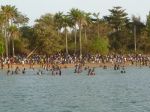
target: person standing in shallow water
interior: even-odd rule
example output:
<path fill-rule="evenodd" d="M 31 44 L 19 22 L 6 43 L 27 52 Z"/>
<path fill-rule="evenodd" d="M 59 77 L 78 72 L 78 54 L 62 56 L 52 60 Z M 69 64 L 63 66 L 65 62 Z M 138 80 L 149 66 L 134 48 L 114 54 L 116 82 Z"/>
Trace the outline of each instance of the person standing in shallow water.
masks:
<path fill-rule="evenodd" d="M 91 75 L 95 75 L 95 68 L 94 66 L 91 72 Z"/>
<path fill-rule="evenodd" d="M 15 70 L 15 73 L 18 74 L 20 70 L 18 66 L 17 66 Z"/>
<path fill-rule="evenodd" d="M 124 65 L 122 67 L 121 73 L 126 73 Z"/>
<path fill-rule="evenodd" d="M 54 75 L 54 69 L 52 69 L 52 75 Z"/>
<path fill-rule="evenodd" d="M 59 74 L 61 77 L 61 68 L 59 68 Z"/>
<path fill-rule="evenodd" d="M 76 63 L 74 73 L 77 73 L 78 67 L 78 65 Z"/>
<path fill-rule="evenodd" d="M 26 71 L 25 67 L 22 71 L 22 72 L 24 75 Z"/>
<path fill-rule="evenodd" d="M 95 67 L 91 68 L 93 69 L 89 68 L 88 72 L 88 76 L 93 75 L 95 75 Z"/>
<path fill-rule="evenodd" d="M 88 75 L 92 74 L 91 73 L 91 67 L 88 71 Z"/>

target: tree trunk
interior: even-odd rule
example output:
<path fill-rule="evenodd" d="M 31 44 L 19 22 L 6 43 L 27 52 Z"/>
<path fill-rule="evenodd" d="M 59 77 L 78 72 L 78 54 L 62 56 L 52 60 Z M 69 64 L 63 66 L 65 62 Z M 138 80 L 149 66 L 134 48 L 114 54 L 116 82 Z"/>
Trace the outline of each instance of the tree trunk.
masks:
<path fill-rule="evenodd" d="M 135 54 L 137 49 L 136 40 L 136 25 L 134 25 L 134 46 Z"/>
<path fill-rule="evenodd" d="M 87 36 L 87 31 L 85 26 L 84 33 L 85 43 L 85 47 L 84 45 L 85 49 L 84 53 L 88 54 L 87 53 L 87 43 L 88 45 L 87 39 L 88 41 Z"/>
<path fill-rule="evenodd" d="M 67 30 L 65 26 L 65 31 L 66 43 L 66 54 L 68 54 L 68 43 Z"/>
<path fill-rule="evenodd" d="M 82 36 L 81 32 L 82 34 L 81 28 L 81 24 L 80 22 L 79 29 L 79 39 L 80 43 L 79 41 L 80 45 L 80 59 L 82 59 Z"/>
<path fill-rule="evenodd" d="M 84 34 L 85 38 L 85 42 L 87 45 L 87 36 L 86 29 L 85 27 Z"/>
<path fill-rule="evenodd" d="M 4 32 L 5 38 L 5 49 L 6 57 L 8 57 L 9 56 L 8 51 L 8 43 L 7 34 L 6 27 Z"/>
<path fill-rule="evenodd" d="M 74 53 L 76 54 L 76 50 L 77 40 L 76 38 L 77 34 L 76 26 L 75 29 L 75 49 Z"/>
<path fill-rule="evenodd" d="M 12 48 L 13 58 L 15 55 L 14 44 L 14 39 L 12 39 Z"/>

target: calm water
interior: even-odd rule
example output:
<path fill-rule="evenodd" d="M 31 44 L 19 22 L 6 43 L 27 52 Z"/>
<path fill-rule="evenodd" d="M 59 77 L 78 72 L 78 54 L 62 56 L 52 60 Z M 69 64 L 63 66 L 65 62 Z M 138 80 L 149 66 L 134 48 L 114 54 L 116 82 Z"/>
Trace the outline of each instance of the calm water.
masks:
<path fill-rule="evenodd" d="M 30 70 L 24 75 L 13 75 L 7 76 L 5 71 L 0 71 L 0 112 L 150 112 L 150 68 L 127 68 L 126 74 L 122 74 L 118 71 L 114 71 L 111 69 L 104 70 L 96 67 L 96 76 L 87 76 L 87 71 L 79 75 L 73 73 L 73 69 L 62 70 L 62 76 L 51 76 L 51 72 L 47 72 L 42 76 L 36 75 L 36 71 Z"/>

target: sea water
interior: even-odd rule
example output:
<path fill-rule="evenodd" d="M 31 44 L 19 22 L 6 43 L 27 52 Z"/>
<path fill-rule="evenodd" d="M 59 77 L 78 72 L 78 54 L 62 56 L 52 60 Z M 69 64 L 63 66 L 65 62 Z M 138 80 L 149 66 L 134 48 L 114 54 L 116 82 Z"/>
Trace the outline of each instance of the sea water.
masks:
<path fill-rule="evenodd" d="M 75 74 L 73 69 L 62 69 L 62 75 L 52 76 L 51 71 L 43 71 L 44 74 L 40 75 L 37 75 L 38 70 L 27 70 L 25 74 L 11 75 L 7 75 L 5 70 L 0 70 L 0 112 L 150 112 L 150 68 L 146 67 L 130 67 L 126 69 L 126 73 L 121 74 L 119 70 L 115 71 L 111 68 L 105 69 L 99 68 L 95 69 L 96 76 L 87 76 L 88 71 L 84 71 L 79 74 Z"/>

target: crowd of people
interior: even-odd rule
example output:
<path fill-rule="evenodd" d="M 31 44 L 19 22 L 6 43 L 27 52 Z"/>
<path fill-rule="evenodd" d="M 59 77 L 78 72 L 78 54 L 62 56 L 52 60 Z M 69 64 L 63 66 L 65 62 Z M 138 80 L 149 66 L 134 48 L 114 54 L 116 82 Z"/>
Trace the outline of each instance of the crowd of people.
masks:
<path fill-rule="evenodd" d="M 139 54 L 129 55 L 131 54 L 125 55 L 114 54 L 108 55 L 99 55 L 101 54 L 93 55 L 89 54 L 82 56 L 82 60 L 79 56 L 75 55 L 66 55 L 60 53 L 53 55 L 49 56 L 41 55 L 34 55 L 28 58 L 25 55 L 21 56 L 9 57 L 11 58 L 5 57 L 7 58 L 1 57 L 0 64 L 1 62 L 1 69 L 6 68 L 8 69 L 8 72 L 6 73 L 10 73 L 10 69 L 15 69 L 14 72 L 11 74 L 16 73 L 16 75 L 19 71 L 19 67 L 21 66 L 23 68 L 22 73 L 25 73 L 27 65 L 29 65 L 29 68 L 35 69 L 33 68 L 38 65 L 38 67 L 42 68 L 46 70 L 50 70 L 52 71 L 52 75 L 58 74 L 61 75 L 61 68 L 64 64 L 65 66 L 63 67 L 71 67 L 66 65 L 72 65 L 76 68 L 75 69 L 74 73 L 81 73 L 83 68 L 84 67 L 89 70 L 88 73 L 88 75 L 94 74 L 94 68 L 92 68 L 88 66 L 85 65 L 90 64 L 95 64 L 104 68 L 105 69 L 107 69 L 108 66 L 114 67 L 114 70 L 116 70 L 120 69 L 120 67 L 124 69 L 126 65 L 144 66 L 150 66 L 150 56 L 146 55 Z M 42 72 L 40 70 L 38 74 L 42 74 Z M 125 71 L 121 72 L 124 73 Z M 14 67 L 15 64 L 15 68 Z"/>

